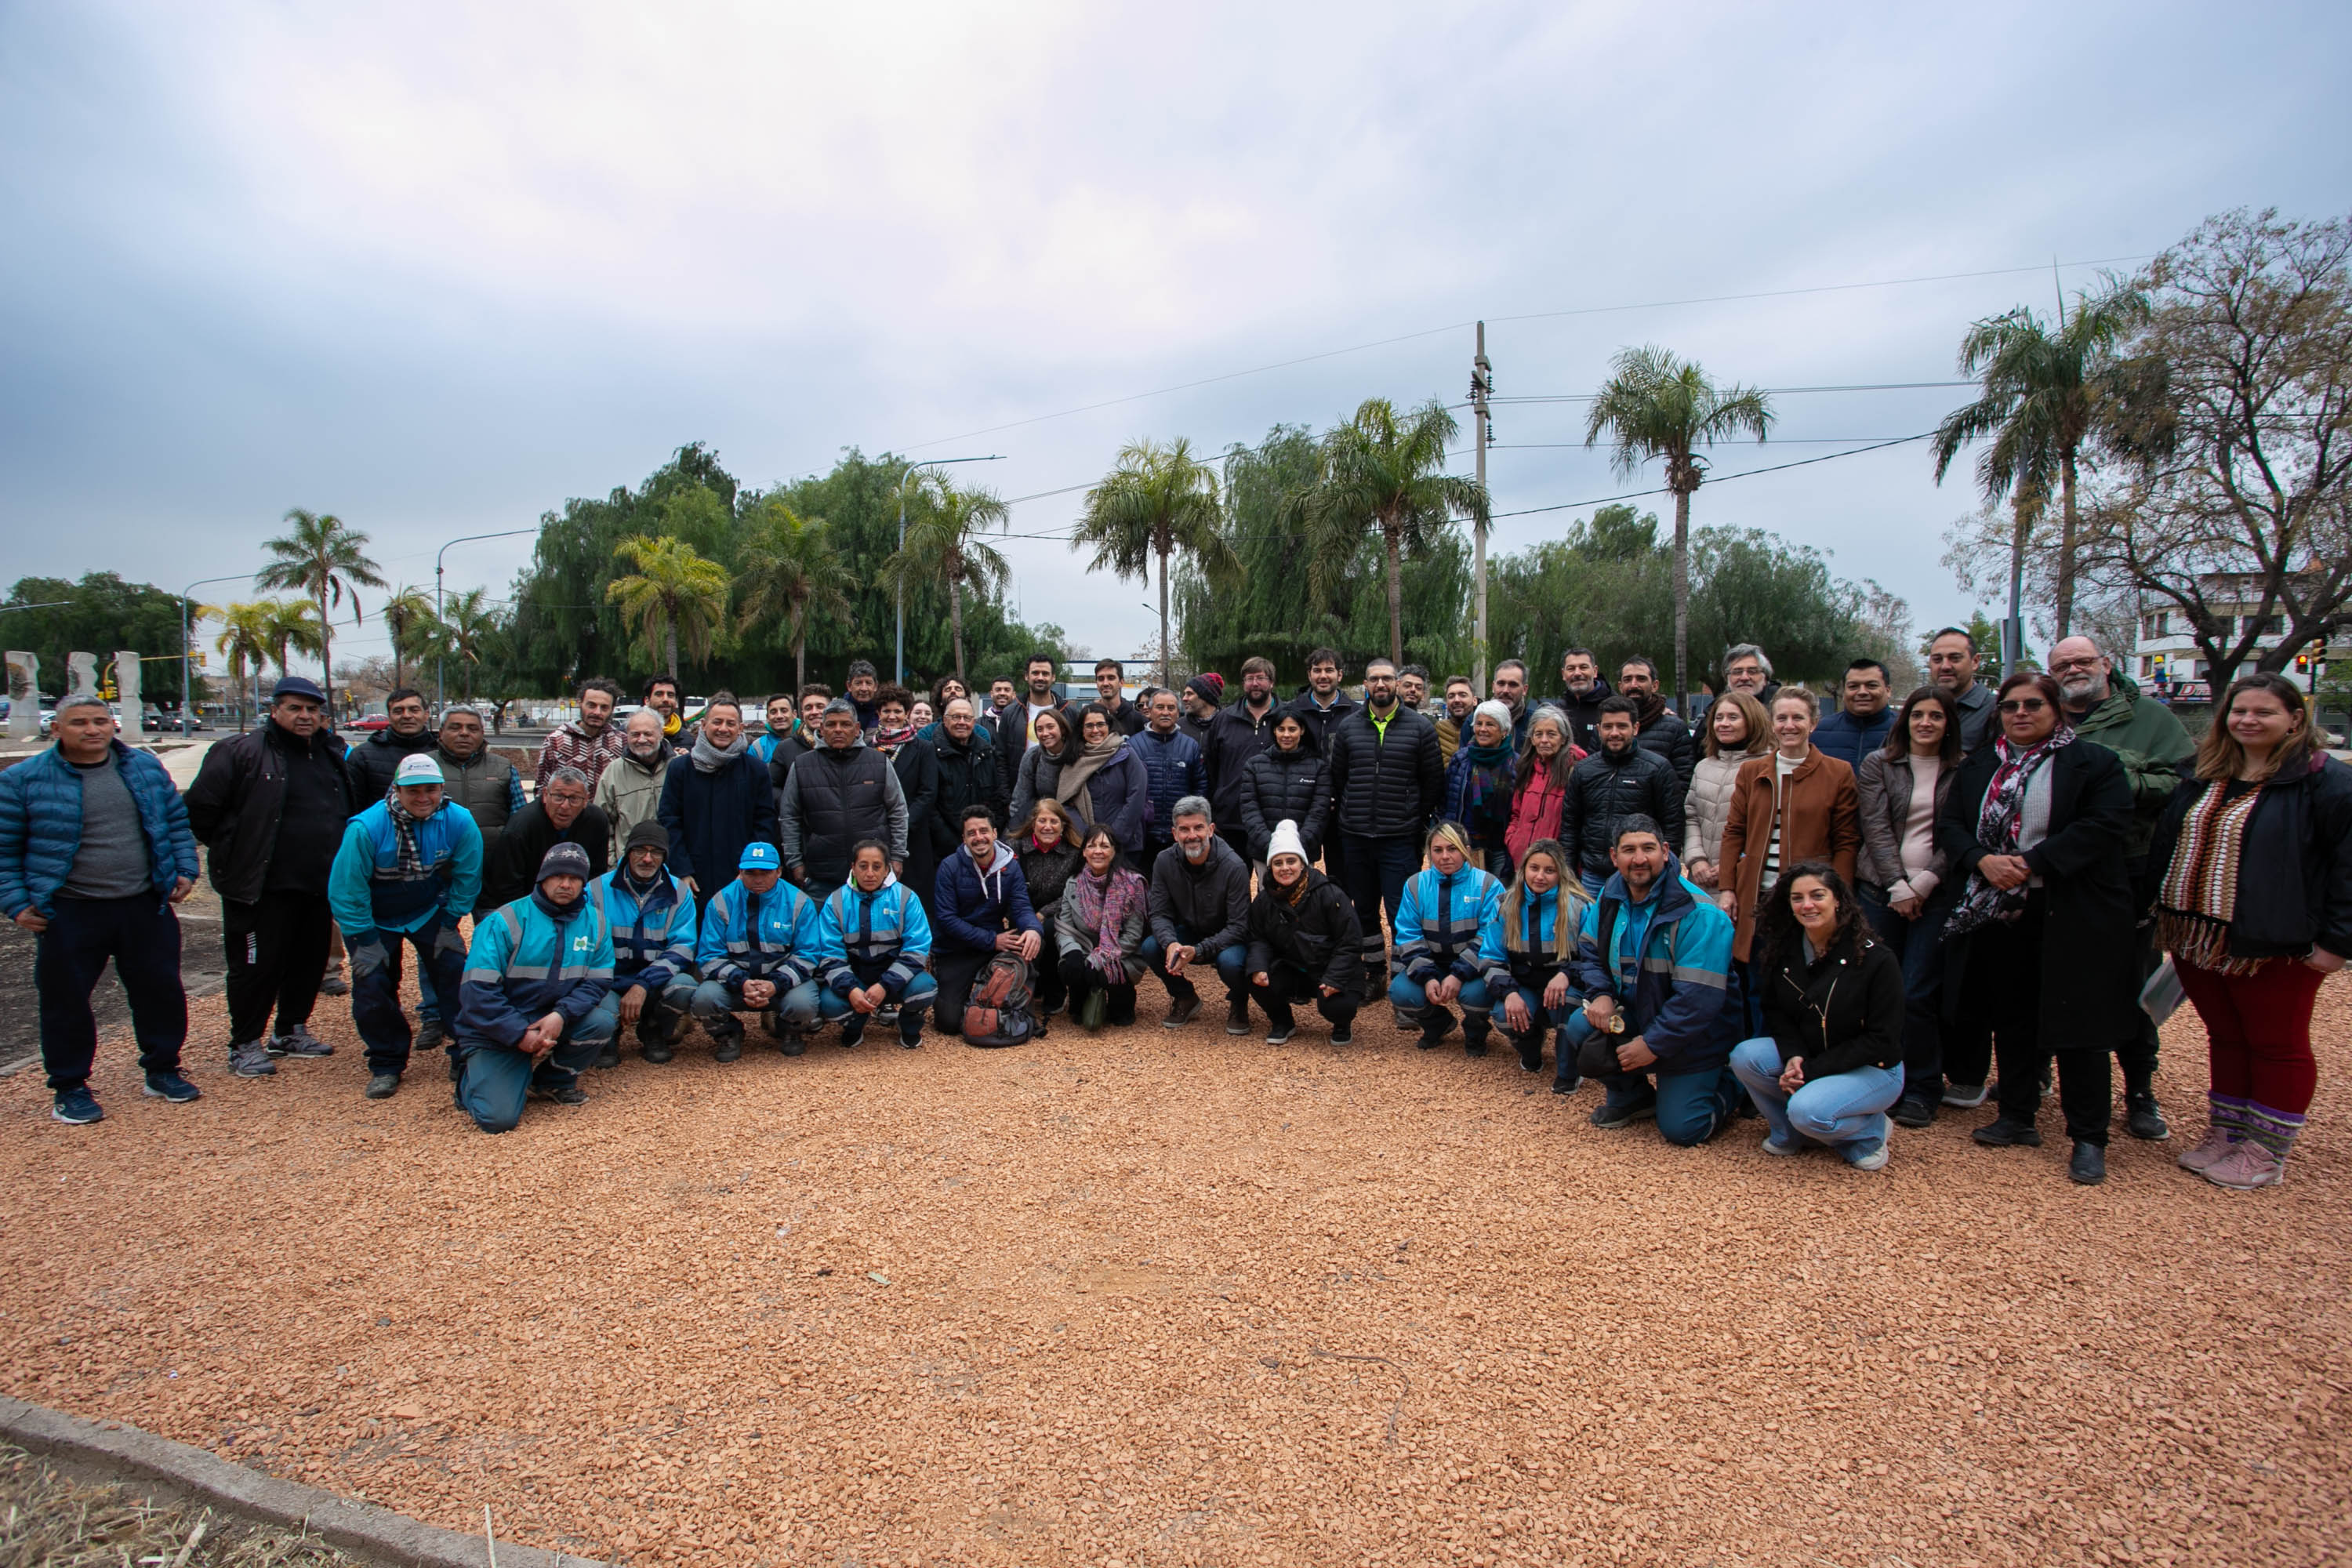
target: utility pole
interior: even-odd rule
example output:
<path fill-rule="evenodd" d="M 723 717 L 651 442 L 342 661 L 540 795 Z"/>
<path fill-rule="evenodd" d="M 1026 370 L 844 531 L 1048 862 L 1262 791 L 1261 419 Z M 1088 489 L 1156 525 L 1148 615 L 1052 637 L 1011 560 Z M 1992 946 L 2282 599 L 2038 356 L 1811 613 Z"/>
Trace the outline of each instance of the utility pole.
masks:
<path fill-rule="evenodd" d="M 534 527 L 464 536 L 446 542 L 436 551 L 435 575 L 435 612 L 436 622 L 445 624 L 444 560 L 447 549 L 463 542 L 537 533 L 539 529 Z M 446 675 L 443 652 L 436 649 L 436 708 L 446 705 Z"/>
<path fill-rule="evenodd" d="M 1474 597 L 1475 616 L 1474 688 L 1482 697 L 1487 691 L 1488 627 L 1487 521 L 1482 517 L 1474 520 Z M 1486 451 L 1491 440 L 1488 403 L 1492 389 L 1491 366 L 1486 352 L 1483 320 L 1476 324 L 1476 343 L 1471 394 L 1474 414 L 1474 443 L 1475 454 L 1475 479 L 1483 496 L 1486 482 Z"/>

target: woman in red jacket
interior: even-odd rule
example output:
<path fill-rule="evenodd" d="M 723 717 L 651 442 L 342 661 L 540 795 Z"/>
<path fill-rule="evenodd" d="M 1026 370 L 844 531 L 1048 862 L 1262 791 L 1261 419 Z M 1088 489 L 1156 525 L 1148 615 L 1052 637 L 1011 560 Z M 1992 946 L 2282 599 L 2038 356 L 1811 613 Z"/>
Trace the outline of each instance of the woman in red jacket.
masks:
<path fill-rule="evenodd" d="M 1569 769 L 1586 753 L 1572 744 L 1566 720 L 1558 708 L 1547 704 L 1537 707 L 1528 721 L 1527 742 L 1513 786 L 1505 841 L 1510 867 L 1517 867 L 1535 842 L 1558 838 Z"/>

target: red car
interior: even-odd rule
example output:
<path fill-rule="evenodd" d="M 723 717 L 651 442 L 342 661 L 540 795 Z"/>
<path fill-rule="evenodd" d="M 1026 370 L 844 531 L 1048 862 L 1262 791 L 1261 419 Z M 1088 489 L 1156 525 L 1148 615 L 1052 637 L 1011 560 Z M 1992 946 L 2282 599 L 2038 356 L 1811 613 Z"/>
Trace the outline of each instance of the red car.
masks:
<path fill-rule="evenodd" d="M 361 731 L 379 731 L 388 728 L 390 721 L 387 715 L 374 714 L 358 719 L 342 727 L 347 730 Z"/>

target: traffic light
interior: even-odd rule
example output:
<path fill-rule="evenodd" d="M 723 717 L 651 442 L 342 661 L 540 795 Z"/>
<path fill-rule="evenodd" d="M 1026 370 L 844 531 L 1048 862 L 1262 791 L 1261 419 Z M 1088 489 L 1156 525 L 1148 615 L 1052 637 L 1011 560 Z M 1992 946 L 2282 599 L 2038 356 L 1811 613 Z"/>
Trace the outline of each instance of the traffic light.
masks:
<path fill-rule="evenodd" d="M 2308 678 L 2311 672 L 2312 660 L 2310 655 L 2306 652 L 2296 654 L 2294 663 L 2294 673 L 2298 676 Z"/>

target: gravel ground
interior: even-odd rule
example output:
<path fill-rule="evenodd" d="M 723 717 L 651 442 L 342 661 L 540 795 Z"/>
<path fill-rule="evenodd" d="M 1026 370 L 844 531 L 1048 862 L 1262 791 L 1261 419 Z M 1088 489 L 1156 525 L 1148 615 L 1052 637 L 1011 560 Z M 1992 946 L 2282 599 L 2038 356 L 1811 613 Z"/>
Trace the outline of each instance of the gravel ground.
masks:
<path fill-rule="evenodd" d="M 110 1117 L 90 1130 L 51 1124 L 37 1073 L 0 1084 L 0 1388 L 79 1415 L 114 1418 L 462 1531 L 490 1503 L 518 1539 L 639 1563 L 2032 1564 L 2083 1562 L 2325 1563 L 2352 1553 L 2346 1056 L 2352 980 L 2322 994 L 2323 1091 L 2284 1188 L 2231 1194 L 2174 1169 L 2171 1156 L 2200 1130 L 2201 1054 L 2186 1019 L 2168 1031 L 2172 1144 L 2116 1140 L 2105 1188 L 2072 1188 L 2052 1108 L 2043 1151 L 1979 1151 L 1966 1113 L 1898 1138 L 1885 1173 L 1761 1155 L 1756 1121 L 1695 1152 L 1586 1125 L 1595 1091 L 1560 1100 L 1509 1058 L 1418 1053 L 1377 1008 L 1340 1051 L 1316 1022 L 1283 1048 L 1199 1021 L 985 1054 L 936 1042 L 712 1064 L 694 1038 L 677 1064 L 593 1075 L 586 1108 L 534 1105 L 518 1133 L 488 1140 L 454 1112 L 427 1063 L 395 1100 L 369 1104 L 345 1017 L 320 1019 L 343 1054 L 240 1082 L 211 1047 L 191 1054 L 206 1100 L 184 1109 L 139 1098 L 128 1051 L 110 1047 L 96 1082 Z M 197 1003 L 199 1040 L 218 1040 L 216 999 Z"/>

